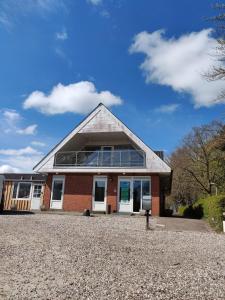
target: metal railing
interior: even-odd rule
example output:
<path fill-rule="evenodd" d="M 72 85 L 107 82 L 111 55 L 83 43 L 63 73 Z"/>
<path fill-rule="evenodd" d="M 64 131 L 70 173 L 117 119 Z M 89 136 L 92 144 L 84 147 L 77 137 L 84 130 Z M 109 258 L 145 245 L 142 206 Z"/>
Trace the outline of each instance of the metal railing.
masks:
<path fill-rule="evenodd" d="M 70 151 L 60 152 L 56 153 L 54 162 L 54 166 L 61 167 L 145 167 L 145 155 L 144 151 L 140 150 L 118 150 L 106 151 L 102 150 L 100 151 Z"/>

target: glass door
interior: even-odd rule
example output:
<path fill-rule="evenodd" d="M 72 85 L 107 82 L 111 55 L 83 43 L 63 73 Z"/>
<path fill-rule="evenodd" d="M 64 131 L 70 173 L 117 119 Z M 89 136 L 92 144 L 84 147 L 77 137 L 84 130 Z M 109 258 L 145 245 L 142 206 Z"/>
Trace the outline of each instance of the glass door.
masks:
<path fill-rule="evenodd" d="M 62 209 L 63 202 L 64 186 L 64 177 L 62 176 L 54 176 L 53 179 L 52 184 L 51 201 L 51 209 Z"/>
<path fill-rule="evenodd" d="M 41 202 L 42 186 L 44 185 L 40 184 L 34 184 L 33 186 L 33 190 L 31 202 L 31 209 L 38 210 L 40 209 Z"/>
<path fill-rule="evenodd" d="M 133 212 L 138 212 L 143 209 L 143 202 L 150 201 L 151 201 L 150 190 L 150 177 L 148 180 L 147 178 L 137 179 L 134 178 L 133 183 Z"/>
<path fill-rule="evenodd" d="M 118 189 L 118 211 L 121 212 L 140 212 L 143 208 L 143 202 L 150 201 L 150 205 L 151 203 L 151 178 L 149 177 L 121 177 L 119 178 Z"/>
<path fill-rule="evenodd" d="M 118 207 L 119 205 L 118 210 L 120 212 L 132 212 L 132 196 L 131 198 L 132 192 L 132 181 L 131 179 L 121 178 L 119 180 L 119 189 L 118 194 L 119 192 L 118 198 L 119 196 Z"/>
<path fill-rule="evenodd" d="M 96 211 L 106 211 L 106 207 L 107 191 L 107 177 L 96 177 L 94 178 L 93 193 L 93 210 Z"/>

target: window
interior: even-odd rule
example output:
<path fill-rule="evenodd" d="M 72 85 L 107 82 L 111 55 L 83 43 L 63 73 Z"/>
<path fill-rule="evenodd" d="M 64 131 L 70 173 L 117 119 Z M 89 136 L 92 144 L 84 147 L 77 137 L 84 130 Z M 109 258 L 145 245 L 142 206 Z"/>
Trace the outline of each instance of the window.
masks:
<path fill-rule="evenodd" d="M 18 182 L 14 182 L 13 191 L 13 197 L 14 199 L 17 198 Z"/>
<path fill-rule="evenodd" d="M 130 201 L 130 181 L 120 181 L 120 202 L 127 203 L 131 202 Z"/>
<path fill-rule="evenodd" d="M 30 197 L 31 187 L 31 183 L 27 182 L 14 182 L 13 193 L 13 199 L 29 199 Z"/>
<path fill-rule="evenodd" d="M 54 179 L 53 184 L 52 199 L 52 200 L 56 200 L 61 201 L 62 197 L 63 189 L 63 180 L 58 179 Z"/>
<path fill-rule="evenodd" d="M 34 185 L 33 196 L 33 198 L 40 198 L 41 197 L 42 185 Z"/>
<path fill-rule="evenodd" d="M 20 182 L 18 187 L 17 198 L 22 199 L 26 198 L 25 199 L 31 198 L 30 197 L 31 183 L 21 182 Z"/>

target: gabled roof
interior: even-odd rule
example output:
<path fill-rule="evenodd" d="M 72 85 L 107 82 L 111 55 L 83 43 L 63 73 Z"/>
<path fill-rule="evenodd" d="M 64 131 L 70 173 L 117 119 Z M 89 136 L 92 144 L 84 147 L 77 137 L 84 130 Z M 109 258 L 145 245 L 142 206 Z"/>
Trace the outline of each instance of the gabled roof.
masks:
<path fill-rule="evenodd" d="M 66 143 L 78 133 L 101 132 L 123 132 L 141 149 L 145 151 L 154 162 L 154 163 L 159 165 L 162 172 L 169 173 L 171 170 L 169 166 L 148 146 L 137 136 L 120 120 L 103 104 L 101 103 L 86 117 L 64 138 L 34 167 L 34 171 L 38 172 L 40 168 L 46 164 Z"/>

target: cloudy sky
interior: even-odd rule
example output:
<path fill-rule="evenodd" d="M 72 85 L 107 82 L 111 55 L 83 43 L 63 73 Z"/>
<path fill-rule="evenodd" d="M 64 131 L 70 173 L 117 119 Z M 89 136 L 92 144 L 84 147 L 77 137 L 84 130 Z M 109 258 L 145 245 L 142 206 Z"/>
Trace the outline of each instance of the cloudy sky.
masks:
<path fill-rule="evenodd" d="M 0 5 L 0 165 L 0 171 L 30 171 L 36 162 L 46 153 L 100 102 L 106 105 L 141 138 L 155 150 L 165 150 L 168 156 L 179 143 L 184 135 L 194 126 L 209 122 L 214 119 L 224 117 L 225 104 L 214 101 L 216 93 L 223 88 L 224 82 L 206 82 L 203 76 L 215 62 L 214 55 L 216 44 L 212 25 L 206 18 L 216 13 L 211 7 L 213 1 L 203 0 L 136 0 L 13 0 L 1 0 Z"/>

